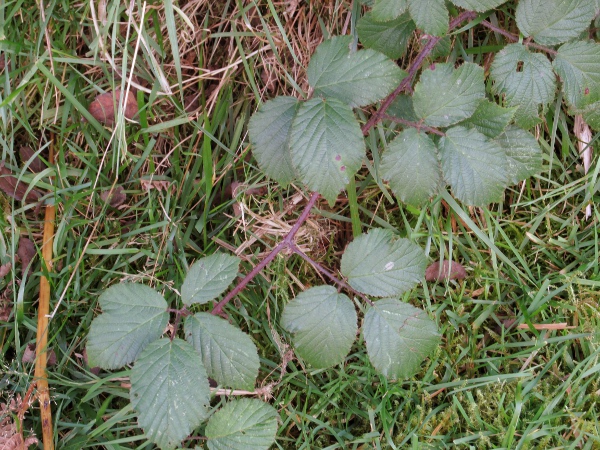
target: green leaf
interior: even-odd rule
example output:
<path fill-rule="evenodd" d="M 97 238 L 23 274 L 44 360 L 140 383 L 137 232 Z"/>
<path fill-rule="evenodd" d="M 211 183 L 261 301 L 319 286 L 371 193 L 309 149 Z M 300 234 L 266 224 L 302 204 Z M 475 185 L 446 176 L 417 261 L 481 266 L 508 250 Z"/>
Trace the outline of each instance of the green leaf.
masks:
<path fill-rule="evenodd" d="M 428 34 L 436 36 L 444 36 L 448 31 L 448 22 L 449 18 L 448 11 L 445 4 L 445 0 L 409 0 L 409 11 L 411 16 L 419 29 Z"/>
<path fill-rule="evenodd" d="M 451 0 L 451 2 L 458 6 L 467 10 L 474 10 L 479 12 L 483 12 L 495 8 L 500 5 L 506 2 L 508 0 Z"/>
<path fill-rule="evenodd" d="M 562 45 L 558 50 L 558 52 L 553 62 L 553 66 L 557 73 L 562 79 L 566 102 L 570 107 L 579 108 L 599 100 L 600 98 L 600 45 L 592 42 L 578 41 Z"/>
<path fill-rule="evenodd" d="M 434 352 L 440 341 L 440 337 L 435 323 L 428 318 L 425 312 L 399 300 L 386 298 L 379 300 L 373 306 L 369 308 L 364 318 L 363 333 L 371 363 L 378 371 L 391 380 L 410 378 L 418 371 L 423 360 Z"/>
<path fill-rule="evenodd" d="M 424 203 L 437 192 L 441 184 L 441 176 L 435 143 L 425 133 L 421 133 L 410 127 L 398 135 L 389 145 L 383 154 L 380 167 L 382 178 L 389 180 L 390 187 L 396 196 L 403 202 L 418 206 Z"/>
<path fill-rule="evenodd" d="M 516 126 L 512 125 L 507 128 L 504 132 L 494 140 L 505 150 L 507 159 L 508 169 L 507 173 L 510 184 L 515 184 L 532 176 L 541 172 L 542 168 L 542 152 L 536 139 L 532 134 Z"/>
<path fill-rule="evenodd" d="M 379 21 L 383 22 L 392 20 L 396 18 L 405 12 L 407 8 L 407 0 L 375 0 L 372 11 L 373 19 Z"/>
<path fill-rule="evenodd" d="M 455 196 L 468 205 L 482 206 L 499 199 L 508 181 L 507 169 L 508 165 L 505 153 L 498 143 L 490 140 L 475 129 L 469 129 L 459 126 L 448 129 L 445 136 L 441 139 L 438 147 L 440 152 L 444 177 L 451 186 Z"/>
<path fill-rule="evenodd" d="M 356 26 L 359 38 L 362 44 L 366 47 L 382 53 L 392 59 L 398 59 L 403 56 L 406 50 L 408 42 L 412 34 L 415 29 L 415 25 L 408 14 L 404 14 L 391 21 L 385 22 L 374 21 L 372 13 L 368 13 L 359 19 Z"/>
<path fill-rule="evenodd" d="M 336 36 L 322 43 L 316 50 L 311 59 L 307 70 L 308 82 L 314 89 L 314 95 L 337 99 L 353 107 L 365 106 L 380 100 L 392 92 L 406 75 L 395 63 L 383 54 L 370 49 L 361 50 L 351 53 L 349 47 L 352 40 L 352 36 Z"/>
<path fill-rule="evenodd" d="M 292 123 L 300 103 L 296 98 L 283 96 L 279 96 L 272 100 L 262 104 L 249 121 L 248 129 L 254 155 L 261 169 L 265 174 L 285 187 L 295 178 L 295 172 L 292 163 L 289 148 L 289 137 Z"/>
<path fill-rule="evenodd" d="M 590 24 L 595 14 L 595 0 L 519 0 L 516 10 L 517 25 L 524 36 L 534 38 L 537 43 L 544 45 L 556 45 L 578 37 Z"/>
<path fill-rule="evenodd" d="M 290 144 L 292 159 L 302 181 L 308 186 L 311 191 L 317 191 L 332 204 L 335 200 L 340 191 L 349 183 L 350 179 L 361 166 L 366 150 L 364 141 L 360 126 L 349 106 L 335 99 L 326 100 L 315 98 L 306 102 L 301 106 L 293 123 Z"/>
<path fill-rule="evenodd" d="M 493 102 L 486 100 L 479 104 L 475 112 L 471 117 L 459 124 L 469 128 L 473 127 L 486 136 L 493 139 L 503 132 L 511 121 L 517 108 L 505 108 Z"/>
<path fill-rule="evenodd" d="M 210 391 L 207 375 L 199 355 L 189 343 L 175 337 L 172 341 L 168 339 L 160 339 L 147 346 L 132 369 L 130 399 L 134 408 L 138 413 L 138 421 L 149 439 L 163 449 L 173 449 L 198 426 L 208 415 L 208 408 L 210 400 Z"/>
<path fill-rule="evenodd" d="M 428 125 L 436 127 L 446 127 L 469 117 L 474 113 L 479 103 L 485 97 L 484 73 L 483 68 L 473 63 L 465 63 L 456 70 L 452 63 L 434 64 L 431 68 L 422 72 L 419 83 L 415 86 L 413 98 L 414 109 L 417 116 L 422 119 Z"/>
<path fill-rule="evenodd" d="M 600 130 L 600 100 L 591 104 L 587 105 L 582 108 L 573 109 L 569 111 L 572 115 L 581 114 L 586 123 L 592 128 L 596 130 Z"/>
<path fill-rule="evenodd" d="M 225 254 L 215 253 L 215 254 L 202 258 L 195 262 L 189 270 L 181 289 L 181 294 L 183 303 L 188 306 L 194 303 L 204 304 L 214 299 L 220 295 L 226 290 L 236 277 L 239 269 L 240 259 L 237 257 Z"/>
<path fill-rule="evenodd" d="M 168 323 L 169 315 L 167 311 L 168 305 L 162 296 L 152 289 L 144 285 L 132 283 L 123 283 L 112 286 L 103 292 L 98 301 L 104 313 L 93 319 L 88 337 L 87 353 L 91 367 L 98 366 L 108 370 L 119 368 L 134 361 L 147 345 L 161 336 Z"/>
<path fill-rule="evenodd" d="M 259 360 L 256 347 L 249 336 L 225 320 L 208 313 L 198 313 L 186 318 L 184 324 L 185 335 L 187 340 L 196 350 L 200 354 L 208 375 L 222 385 L 229 387 L 250 390 L 254 387 L 259 368 Z"/>
<path fill-rule="evenodd" d="M 231 401 L 213 415 L 208 422 L 205 432 L 208 439 L 207 443 L 209 450 L 268 450 L 274 442 L 277 429 L 277 412 L 273 407 L 257 399 L 240 399 Z"/>
<path fill-rule="evenodd" d="M 392 231 L 381 229 L 372 229 L 368 233 L 360 235 L 349 244 L 341 259 L 341 273 L 348 278 L 348 282 L 352 288 L 364 294 L 381 297 L 386 296 L 397 296 L 412 288 L 424 277 L 426 262 L 422 249 L 407 239 L 393 239 Z"/>
<path fill-rule="evenodd" d="M 414 111 L 414 107 L 412 97 L 407 95 L 401 94 L 395 98 L 386 111 L 387 115 L 401 119 L 413 122 L 418 122 L 419 120 Z"/>
<path fill-rule="evenodd" d="M 508 105 L 518 107 L 515 115 L 515 119 L 518 125 L 524 128 L 530 128 L 540 122 L 539 115 L 539 106 L 545 107 L 554 98 L 556 86 L 555 77 L 550 62 L 543 54 L 530 52 L 526 47 L 520 44 L 510 44 L 496 54 L 494 61 L 491 67 L 491 76 L 494 81 L 494 92 L 505 94 L 505 98 Z"/>
<path fill-rule="evenodd" d="M 353 302 L 346 295 L 338 293 L 333 286 L 317 286 L 309 289 L 301 293 L 285 306 L 280 323 L 284 329 L 293 335 L 294 346 L 298 354 L 315 368 L 327 368 L 343 362 L 345 357 L 349 352 L 357 334 L 357 317 Z"/>

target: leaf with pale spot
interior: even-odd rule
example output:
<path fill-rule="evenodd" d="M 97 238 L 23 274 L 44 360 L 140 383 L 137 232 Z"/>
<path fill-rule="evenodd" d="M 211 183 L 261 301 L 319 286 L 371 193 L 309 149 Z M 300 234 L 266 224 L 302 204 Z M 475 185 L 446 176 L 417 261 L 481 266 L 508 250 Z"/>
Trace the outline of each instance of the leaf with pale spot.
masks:
<path fill-rule="evenodd" d="M 366 152 L 366 148 L 360 126 L 349 106 L 336 99 L 323 100 L 317 97 L 306 102 L 301 106 L 293 123 L 290 144 L 292 159 L 302 182 L 306 184 L 311 191 L 317 191 L 331 203 L 335 201 L 339 193 L 349 182 L 361 165 Z"/>
<path fill-rule="evenodd" d="M 205 432 L 207 439 L 207 445 L 210 450 L 268 450 L 275 441 L 275 437 L 277 430 L 277 411 L 271 406 L 257 399 L 237 399 L 229 402 L 209 419 Z"/>
<path fill-rule="evenodd" d="M 210 399 L 210 390 L 207 375 L 200 356 L 189 343 L 175 337 L 173 340 L 165 339 L 156 340 L 145 348 L 131 371 L 131 384 L 130 397 L 133 408 L 138 412 L 138 421 L 148 438 L 164 450 L 173 449 L 207 418 Z"/>
<path fill-rule="evenodd" d="M 202 258 L 195 262 L 189 270 L 181 289 L 182 302 L 186 305 L 190 305 L 194 303 L 204 304 L 214 299 L 224 292 L 237 276 L 240 261 L 239 257 L 218 253 Z"/>
<path fill-rule="evenodd" d="M 421 248 L 407 239 L 394 239 L 392 231 L 376 228 L 355 238 L 348 246 L 341 259 L 341 272 L 347 279 L 352 288 L 364 294 L 381 297 L 388 296 L 397 296 L 414 287 L 423 277 L 426 266 L 426 260 Z"/>
<path fill-rule="evenodd" d="M 350 350 L 357 333 L 357 315 L 352 301 L 345 295 L 340 293 L 333 286 L 317 286 L 302 292 L 284 307 L 281 324 L 284 329 L 293 335 L 292 339 L 297 353 L 305 360 L 316 368 L 326 368 L 341 363 Z"/>
<path fill-rule="evenodd" d="M 200 354 L 208 375 L 222 385 L 234 388 L 252 390 L 254 387 L 259 368 L 259 360 L 256 347 L 248 335 L 225 320 L 208 313 L 197 313 L 185 319 L 184 326 L 186 339 L 196 350 Z"/>
<path fill-rule="evenodd" d="M 511 125 L 494 140 L 505 150 L 507 161 L 507 169 L 508 179 L 510 184 L 515 184 L 541 172 L 543 159 L 542 158 L 542 152 L 536 139 L 531 133 L 516 126 Z"/>
<path fill-rule="evenodd" d="M 447 129 L 446 134 L 440 141 L 438 146 L 441 157 L 443 174 L 446 180 L 450 185 L 455 196 L 468 205 L 483 206 L 491 202 L 499 200 L 508 182 L 508 164 L 504 150 L 498 143 L 491 140 L 476 130 L 459 126 Z"/>
<path fill-rule="evenodd" d="M 425 312 L 399 300 L 387 298 L 376 301 L 374 305 L 369 308 L 365 316 L 363 326 L 363 332 L 369 358 L 375 369 L 391 380 L 404 379 L 411 377 L 417 372 L 425 358 L 433 353 L 439 344 L 440 338 L 436 324 L 428 318 Z"/>
<path fill-rule="evenodd" d="M 424 203 L 437 192 L 441 184 L 441 175 L 436 146 L 432 139 L 425 133 L 409 128 L 400 133 L 389 145 L 383 153 L 380 167 L 382 178 L 388 180 L 391 188 L 395 195 L 403 202 L 418 206 Z"/>

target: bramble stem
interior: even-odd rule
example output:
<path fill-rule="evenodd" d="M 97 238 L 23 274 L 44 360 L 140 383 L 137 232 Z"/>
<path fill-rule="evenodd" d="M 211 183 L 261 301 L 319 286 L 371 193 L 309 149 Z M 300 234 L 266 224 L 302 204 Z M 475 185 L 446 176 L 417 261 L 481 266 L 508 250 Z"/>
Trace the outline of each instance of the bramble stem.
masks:
<path fill-rule="evenodd" d="M 495 32 L 500 34 L 512 42 L 519 42 L 519 37 L 494 25 L 490 21 L 483 20 L 480 24 L 484 26 Z M 537 49 L 545 52 L 549 54 L 556 55 L 557 51 L 553 49 L 534 43 L 530 42 L 524 42 L 523 45 Z"/>
<path fill-rule="evenodd" d="M 395 122 L 414 128 L 418 130 L 424 130 L 437 135 L 441 136 L 445 136 L 445 133 L 437 129 L 423 124 L 419 122 L 414 122 L 399 118 L 390 116 L 386 114 L 383 115 L 383 119 L 388 120 Z"/>
<path fill-rule="evenodd" d="M 313 206 L 314 206 L 319 196 L 318 192 L 313 192 L 304 210 L 290 231 L 276 247 L 240 281 L 233 290 L 228 293 L 212 310 L 210 314 L 217 315 L 222 313 L 224 306 L 243 290 L 250 281 L 276 257 L 278 253 L 287 248 L 292 248 L 295 246 L 293 241 L 296 234 L 302 225 L 307 219 Z"/>

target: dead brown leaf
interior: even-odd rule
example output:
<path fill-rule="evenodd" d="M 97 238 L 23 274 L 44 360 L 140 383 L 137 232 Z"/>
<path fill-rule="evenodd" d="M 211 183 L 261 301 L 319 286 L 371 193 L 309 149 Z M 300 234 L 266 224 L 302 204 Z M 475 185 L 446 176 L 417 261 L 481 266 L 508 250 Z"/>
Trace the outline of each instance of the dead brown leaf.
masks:
<path fill-rule="evenodd" d="M 17 416 L 22 425 L 22 416 L 24 416 L 24 411 L 28 408 L 29 404 L 23 408 L 22 402 L 20 396 L 17 396 L 17 400 L 11 399 L 9 403 L 0 403 L 0 450 L 21 450 L 26 449 L 33 445 L 38 443 L 37 439 L 34 435 L 24 438 L 21 425 L 18 431 L 17 424 L 13 418 Z"/>
<path fill-rule="evenodd" d="M 42 195 L 34 189 L 27 192 L 28 186 L 14 177 L 12 172 L 4 166 L 4 162 L 0 162 L 0 189 L 8 195 L 19 201 L 25 199 L 26 202 L 36 202 Z"/>
<path fill-rule="evenodd" d="M 107 125 L 113 125 L 115 122 L 115 114 L 118 110 L 118 104 L 121 100 L 121 90 L 117 88 L 114 93 L 110 92 L 98 95 L 92 103 L 90 104 L 88 109 L 91 115 L 100 122 Z M 124 116 L 129 119 L 132 119 L 138 113 L 138 105 L 134 94 L 131 91 L 127 96 L 127 101 L 124 107 Z"/>
<path fill-rule="evenodd" d="M 19 151 L 21 158 L 21 162 L 25 163 L 31 159 L 31 161 L 28 167 L 32 172 L 37 173 L 42 171 L 45 167 L 45 165 L 36 153 L 31 147 L 25 145 L 20 147 Z"/>
<path fill-rule="evenodd" d="M 116 186 L 111 192 L 111 189 L 105 190 L 100 194 L 100 198 L 106 203 L 109 203 L 112 207 L 116 208 L 121 205 L 125 202 L 127 198 L 122 187 L 123 186 Z"/>
<path fill-rule="evenodd" d="M 451 262 L 446 260 L 440 265 L 439 260 L 430 265 L 426 270 L 425 277 L 427 281 L 440 281 L 446 279 L 452 280 L 455 279 L 464 279 L 466 276 L 466 272 L 463 266 L 456 262 Z"/>
<path fill-rule="evenodd" d="M 6 55 L 2 54 L 0 56 L 0 70 L 2 70 L 4 69 L 6 64 L 5 60 L 5 56 Z"/>
<path fill-rule="evenodd" d="M 174 192 L 175 185 L 169 181 L 147 180 L 142 179 L 140 181 L 142 188 L 147 191 L 154 189 L 167 192 L 168 191 Z"/>
<path fill-rule="evenodd" d="M 12 267 L 12 264 L 9 262 L 5 263 L 7 264 L 0 265 L 0 279 L 7 275 L 10 271 Z"/>
<path fill-rule="evenodd" d="M 36 357 L 36 343 L 29 343 L 23 353 L 22 360 L 23 363 L 35 363 Z M 50 349 L 47 353 L 47 365 L 52 366 L 56 364 L 57 360 L 56 355 L 53 349 Z"/>
<path fill-rule="evenodd" d="M 27 270 L 30 263 L 33 258 L 37 253 L 33 242 L 29 239 L 25 237 L 21 237 L 19 241 L 19 247 L 18 245 L 17 255 L 21 263 L 22 276 L 25 276 L 25 271 Z M 29 272 L 31 269 L 29 266 Z"/>

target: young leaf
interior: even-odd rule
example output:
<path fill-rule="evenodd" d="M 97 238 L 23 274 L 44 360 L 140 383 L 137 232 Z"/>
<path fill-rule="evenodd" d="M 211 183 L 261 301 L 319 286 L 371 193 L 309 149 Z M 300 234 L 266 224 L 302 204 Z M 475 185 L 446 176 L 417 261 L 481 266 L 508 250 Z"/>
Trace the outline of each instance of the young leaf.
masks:
<path fill-rule="evenodd" d="M 436 127 L 446 127 L 469 117 L 475 112 L 479 102 L 485 97 L 484 73 L 483 68 L 473 63 L 465 63 L 457 69 L 454 69 L 454 64 L 444 63 L 435 65 L 423 72 L 414 90 L 413 101 L 415 113 L 428 125 Z"/>
<path fill-rule="evenodd" d="M 133 407 L 138 413 L 138 421 L 149 439 L 164 450 L 174 449 L 186 437 L 208 416 L 208 408 L 210 400 L 210 390 L 207 376 L 200 357 L 190 344 L 176 337 L 172 341 L 168 339 L 159 339 L 147 346 L 136 362 L 131 372 L 131 384 L 130 399 Z"/>
<path fill-rule="evenodd" d="M 189 270 L 181 289 L 182 302 L 186 305 L 190 305 L 194 303 L 204 304 L 214 299 L 224 292 L 236 277 L 238 272 L 240 261 L 239 257 L 223 254 L 215 253 L 215 254 L 202 258 L 195 262 Z"/>
<path fill-rule="evenodd" d="M 468 205 L 482 206 L 500 198 L 508 180 L 506 155 L 499 144 L 488 139 L 476 130 L 459 126 L 448 129 L 445 136 L 441 139 L 439 145 L 443 171 L 445 179 L 451 186 L 455 196 Z"/>
<path fill-rule="evenodd" d="M 198 313 L 186 318 L 184 324 L 185 335 L 187 340 L 196 350 L 200 354 L 208 375 L 220 384 L 228 387 L 251 390 L 254 386 L 259 368 L 259 360 L 256 347 L 248 335 L 225 320 L 208 313 Z"/>
<path fill-rule="evenodd" d="M 437 192 L 441 184 L 441 178 L 440 167 L 437 155 L 437 149 L 434 143 L 425 133 L 420 133 L 412 127 L 401 132 L 389 145 L 383 154 L 380 167 L 382 178 L 389 180 L 390 187 L 396 196 L 403 202 L 418 206 L 424 203 Z"/>
<path fill-rule="evenodd" d="M 249 121 L 248 129 L 254 155 L 260 168 L 265 172 L 265 174 L 285 187 L 294 179 L 295 173 L 292 163 L 289 148 L 289 137 L 292 123 L 300 103 L 296 98 L 283 96 L 279 96 L 272 100 L 262 104 Z"/>
<path fill-rule="evenodd" d="M 458 6 L 467 10 L 474 10 L 479 12 L 483 12 L 495 8 L 508 0 L 451 0 L 451 2 Z"/>
<path fill-rule="evenodd" d="M 445 4 L 445 0 L 409 0 L 409 11 L 411 16 L 419 29 L 428 34 L 436 36 L 444 36 L 448 31 L 448 11 Z"/>
<path fill-rule="evenodd" d="M 426 357 L 433 353 L 439 343 L 440 337 L 435 323 L 428 318 L 425 312 L 399 300 L 387 298 L 376 301 L 374 306 L 370 307 L 364 318 L 363 333 L 370 361 L 377 370 L 391 380 L 408 378 L 415 374 Z"/>
<path fill-rule="evenodd" d="M 600 99 L 600 45 L 595 43 L 583 41 L 574 41 L 576 42 L 566 43 L 559 48 L 556 56 L 553 62 L 553 66 L 557 73 L 562 79 L 565 96 L 568 105 L 575 108 L 578 108 Z"/>
<path fill-rule="evenodd" d="M 381 22 L 374 20 L 371 13 L 368 13 L 359 19 L 356 26 L 359 38 L 362 44 L 366 47 L 382 53 L 392 59 L 398 59 L 403 56 L 406 50 L 408 42 L 412 34 L 415 29 L 415 25 L 408 14 L 404 14 L 393 20 L 386 22 Z"/>
<path fill-rule="evenodd" d="M 341 264 L 341 273 L 346 276 L 351 287 L 364 294 L 381 297 L 388 296 L 397 296 L 412 288 L 420 281 L 424 274 L 426 266 L 425 255 L 420 247 L 406 239 L 393 239 L 392 231 L 381 229 L 372 229 L 368 233 L 360 235 L 349 244 L 342 257 Z"/>
<path fill-rule="evenodd" d="M 556 45 L 578 37 L 589 25 L 595 14 L 595 0 L 520 0 L 517 5 L 516 12 L 517 27 L 527 37 L 532 36 L 537 43 L 544 45 Z"/>
<path fill-rule="evenodd" d="M 494 138 L 503 132 L 511 121 L 517 108 L 505 108 L 493 102 L 486 100 L 480 103 L 472 116 L 459 124 L 469 128 L 473 127 L 489 138 Z"/>
<path fill-rule="evenodd" d="M 494 81 L 494 89 L 496 93 L 503 93 L 509 106 L 519 107 L 514 115 L 518 125 L 524 128 L 530 128 L 541 121 L 538 112 L 539 106 L 545 106 L 554 98 L 556 86 L 555 79 L 551 64 L 542 53 L 532 53 L 523 45 L 517 43 L 508 45 L 497 54 L 491 67 L 491 76 Z"/>
<path fill-rule="evenodd" d="M 392 20 L 404 13 L 407 7 L 407 0 L 375 0 L 372 11 L 373 19 L 379 21 L 384 22 Z"/>
<path fill-rule="evenodd" d="M 313 191 L 317 191 L 332 204 L 338 194 L 348 183 L 350 179 L 361 166 L 366 150 L 364 141 L 360 126 L 349 106 L 335 99 L 324 100 L 319 98 L 315 98 L 306 102 L 301 106 L 293 123 L 290 141 L 290 148 L 293 162 L 303 182 Z"/>
<path fill-rule="evenodd" d="M 284 329 L 293 335 L 293 343 L 298 354 L 315 368 L 326 368 L 341 363 L 350 350 L 357 333 L 357 316 L 353 303 L 346 295 L 338 293 L 333 286 L 317 286 L 302 292 L 293 300 L 285 306 L 281 320 L 281 324 Z"/>
<path fill-rule="evenodd" d="M 314 95 L 329 98 L 335 98 L 353 107 L 365 106 L 380 100 L 392 92 L 406 75 L 394 62 L 381 53 L 370 49 L 361 50 L 351 53 L 349 47 L 352 40 L 352 36 L 336 36 L 322 43 L 316 50 L 311 59 L 307 69 L 308 81 L 314 89 Z"/>
<path fill-rule="evenodd" d="M 211 416 L 206 427 L 205 434 L 208 439 L 207 444 L 209 450 L 268 450 L 275 441 L 275 436 L 277 429 L 277 412 L 273 407 L 257 399 L 240 399 L 228 402 L 224 407 Z"/>
<path fill-rule="evenodd" d="M 92 321 L 87 344 L 87 352 L 89 363 L 91 367 L 97 366 L 106 369 L 116 369 L 133 362 L 149 343 L 159 338 L 167 325 L 169 317 L 167 310 L 167 303 L 161 295 L 149 287 L 134 283 L 120 283 L 112 286 L 103 292 L 98 301 L 104 312 Z"/>
<path fill-rule="evenodd" d="M 539 173 L 542 168 L 542 152 L 535 137 L 530 133 L 516 126 L 511 125 L 499 136 L 494 140 L 505 150 L 508 166 L 508 179 L 510 184 L 515 184 L 532 176 Z"/>

